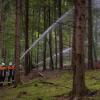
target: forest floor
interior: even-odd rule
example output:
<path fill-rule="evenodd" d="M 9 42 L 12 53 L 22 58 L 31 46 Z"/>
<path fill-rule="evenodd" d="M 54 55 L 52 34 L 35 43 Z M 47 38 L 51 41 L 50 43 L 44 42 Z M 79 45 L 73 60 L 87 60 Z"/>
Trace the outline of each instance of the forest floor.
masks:
<path fill-rule="evenodd" d="M 24 83 L 20 85 L 16 88 L 8 87 L 7 86 L 2 88 L 0 88 L 0 100 L 68 100 L 66 99 L 68 95 L 72 88 L 72 72 L 69 70 L 65 71 L 67 70 L 62 71 L 56 70 L 58 71 L 52 71 L 42 72 L 42 75 L 38 76 L 40 75 L 34 75 L 34 77 L 30 77 L 34 79 L 30 80 L 27 78 L 24 80 L 23 81 Z M 91 96 L 91 94 L 83 100 L 100 100 L 100 70 L 95 70 L 93 71 L 87 71 L 86 74 L 86 84 L 88 88 L 92 91 L 95 91 L 96 93 L 97 94 L 92 94 Z M 31 75 L 33 74 L 29 75 L 29 76 L 33 76 Z"/>

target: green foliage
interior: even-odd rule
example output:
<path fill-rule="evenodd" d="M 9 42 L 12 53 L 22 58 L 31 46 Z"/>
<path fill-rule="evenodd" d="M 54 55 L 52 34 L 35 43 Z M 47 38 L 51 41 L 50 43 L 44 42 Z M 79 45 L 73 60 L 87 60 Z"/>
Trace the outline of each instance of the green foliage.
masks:
<path fill-rule="evenodd" d="M 7 60 L 6 64 L 7 63 L 10 61 L 14 60 L 14 56 L 15 40 L 15 13 L 16 15 L 15 6 L 15 1 L 13 0 L 2 0 L 3 2 L 4 15 L 5 19 L 3 23 L 4 25 L 4 30 L 3 28 L 4 36 L 5 44 L 4 44 L 7 50 Z M 31 43 L 34 42 L 38 37 L 38 33 L 39 35 L 39 36 L 45 31 L 44 26 L 44 7 L 49 7 L 49 1 L 47 0 L 29 0 L 29 45 L 33 44 Z M 25 34 L 25 14 L 24 1 L 22 1 L 22 11 L 20 15 L 21 16 L 20 19 L 20 53 L 21 55 L 24 51 L 25 45 L 25 36 L 24 38 Z M 69 1 L 62 0 L 62 14 L 64 13 L 73 6 Z M 51 25 L 54 21 L 55 23 L 54 16 L 54 0 L 50 0 L 50 4 L 51 16 L 50 15 L 51 19 Z M 67 42 L 69 37 L 68 33 L 69 35 L 69 30 L 65 29 L 67 30 L 64 30 L 63 35 L 64 33 L 64 44 L 66 44 L 66 40 Z M 52 35 L 53 39 L 52 40 L 52 47 L 53 45 L 52 49 L 54 52 L 55 46 L 54 48 L 55 44 L 55 35 L 53 31 Z M 37 48 L 37 47 L 32 49 L 33 57 L 36 56 Z M 40 51 L 41 52 L 43 52 L 43 42 L 42 40 L 41 45 L 39 45 Z M 65 5 L 65 3 L 70 5 L 69 6 Z M 48 26 L 48 21 L 46 26 L 47 28 Z M 38 25 L 38 23 L 40 19 L 40 23 Z M 2 61 L 2 56 L 1 59 L 0 61 Z M 39 14 L 40 12 L 40 16 L 39 18 Z M 58 40 L 58 36 L 57 34 L 57 38 Z M 57 18 L 57 13 L 56 16 Z M 48 49 L 47 51 L 49 51 Z M 48 43 L 47 44 L 48 46 Z"/>

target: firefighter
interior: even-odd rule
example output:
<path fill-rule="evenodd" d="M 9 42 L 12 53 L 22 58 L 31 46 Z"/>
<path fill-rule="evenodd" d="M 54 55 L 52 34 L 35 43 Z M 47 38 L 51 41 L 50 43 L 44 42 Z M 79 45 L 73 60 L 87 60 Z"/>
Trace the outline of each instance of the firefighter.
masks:
<path fill-rule="evenodd" d="M 1 64 L 0 67 L 0 87 L 4 86 L 3 85 L 3 80 L 2 82 L 3 77 L 2 72 L 3 74 L 3 68 Z"/>
<path fill-rule="evenodd" d="M 0 86 L 3 86 L 3 83 L 5 79 L 6 75 L 6 70 L 5 63 L 2 63 L 2 65 L 0 65 Z"/>
<path fill-rule="evenodd" d="M 3 77 L 2 81 L 4 82 L 6 78 L 6 71 L 7 69 L 5 63 L 2 63 L 3 71 Z"/>
<path fill-rule="evenodd" d="M 11 83 L 14 84 L 14 78 L 15 70 L 15 66 L 11 64 L 13 63 L 11 62 L 10 61 L 8 68 L 8 84 L 10 87 Z"/>

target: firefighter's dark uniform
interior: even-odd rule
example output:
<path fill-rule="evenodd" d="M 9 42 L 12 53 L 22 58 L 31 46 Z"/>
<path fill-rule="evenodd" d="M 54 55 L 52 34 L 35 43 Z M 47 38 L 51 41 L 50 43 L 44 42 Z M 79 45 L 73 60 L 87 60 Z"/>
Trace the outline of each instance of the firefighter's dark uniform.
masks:
<path fill-rule="evenodd" d="M 3 74 L 2 76 L 3 71 L 3 68 L 4 67 L 0 66 L 0 86 L 4 85 L 3 84 L 2 81 L 3 83 L 2 79 L 3 81 Z"/>
<path fill-rule="evenodd" d="M 3 86 L 3 83 L 5 79 L 6 75 L 6 67 L 2 66 L 0 66 L 0 86 Z"/>
<path fill-rule="evenodd" d="M 6 66 L 3 66 L 3 83 L 5 81 L 6 75 L 6 70 L 7 70 Z"/>
<path fill-rule="evenodd" d="M 10 85 L 10 81 L 12 83 L 14 83 L 14 78 L 15 70 L 15 66 L 11 65 L 12 66 L 8 66 L 8 85 Z"/>

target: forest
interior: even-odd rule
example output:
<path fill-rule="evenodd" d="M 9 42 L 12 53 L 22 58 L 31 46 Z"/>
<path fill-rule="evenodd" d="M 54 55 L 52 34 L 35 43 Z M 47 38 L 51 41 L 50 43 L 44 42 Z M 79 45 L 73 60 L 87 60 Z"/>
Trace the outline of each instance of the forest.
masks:
<path fill-rule="evenodd" d="M 0 0 L 0 100 L 100 100 L 100 23 L 100 0 Z"/>

